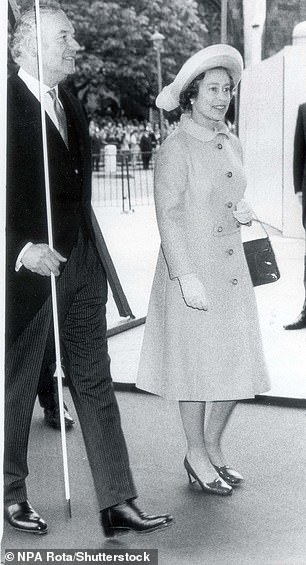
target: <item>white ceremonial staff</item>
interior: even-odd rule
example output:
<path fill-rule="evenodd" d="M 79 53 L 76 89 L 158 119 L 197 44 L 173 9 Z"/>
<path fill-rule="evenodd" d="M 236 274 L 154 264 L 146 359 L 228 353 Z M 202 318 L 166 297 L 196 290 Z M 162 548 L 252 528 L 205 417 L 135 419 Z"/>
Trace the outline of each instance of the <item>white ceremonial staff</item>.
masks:
<path fill-rule="evenodd" d="M 56 369 L 54 375 L 57 379 L 58 385 L 58 394 L 60 418 L 60 423 L 63 465 L 64 473 L 65 495 L 68 507 L 68 514 L 71 519 L 71 507 L 68 464 L 66 434 L 64 414 L 63 391 L 62 380 L 65 376 L 62 369 L 61 358 L 58 316 L 57 297 L 55 276 L 51 271 L 51 290 L 53 317 L 54 336 L 56 359 Z M 35 0 L 36 27 L 37 37 L 37 48 L 38 62 L 39 82 L 42 130 L 43 159 L 44 165 L 45 189 L 47 216 L 48 238 L 48 243 L 51 250 L 54 250 L 53 243 L 52 214 L 51 206 L 50 187 L 48 157 L 48 150 L 46 130 L 46 122 L 43 87 L 43 63 L 41 39 L 40 12 L 39 0 Z"/>

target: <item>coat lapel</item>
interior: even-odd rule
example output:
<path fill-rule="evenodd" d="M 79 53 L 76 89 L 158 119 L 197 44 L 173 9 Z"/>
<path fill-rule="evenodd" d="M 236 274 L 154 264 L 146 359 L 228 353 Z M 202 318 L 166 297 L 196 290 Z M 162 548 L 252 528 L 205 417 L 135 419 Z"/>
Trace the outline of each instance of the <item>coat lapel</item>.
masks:
<path fill-rule="evenodd" d="M 19 124 L 27 126 L 30 122 L 35 127 L 40 124 L 40 130 L 41 128 L 41 108 L 40 103 L 34 94 L 29 89 L 24 82 L 20 79 L 18 75 L 16 75 L 10 78 L 15 82 L 17 97 L 20 101 L 19 105 L 17 99 L 17 108 L 21 108 L 19 119 Z M 46 127 L 48 136 L 48 140 L 51 139 L 62 146 L 62 149 L 68 153 L 68 149 L 59 132 L 52 120 L 46 112 Z M 24 104 L 24 100 L 26 100 L 26 104 Z"/>
<path fill-rule="evenodd" d="M 66 87 L 60 85 L 59 90 L 59 95 L 65 109 L 68 120 L 68 127 L 70 131 L 70 135 L 73 133 L 77 140 L 77 145 L 83 181 L 83 202 L 90 206 L 91 196 L 91 154 L 88 130 L 89 125 L 88 124 L 82 107 L 80 103 L 69 91 Z"/>
<path fill-rule="evenodd" d="M 84 117 L 80 112 L 79 107 L 75 102 L 74 98 L 70 94 L 68 90 L 64 87 L 60 85 L 59 90 L 59 96 L 65 110 L 67 119 L 68 131 L 69 144 L 72 144 L 73 136 L 77 137 L 77 143 L 82 165 L 83 173 L 86 173 L 86 168 L 88 165 L 88 148 L 86 143 L 88 126 Z"/>

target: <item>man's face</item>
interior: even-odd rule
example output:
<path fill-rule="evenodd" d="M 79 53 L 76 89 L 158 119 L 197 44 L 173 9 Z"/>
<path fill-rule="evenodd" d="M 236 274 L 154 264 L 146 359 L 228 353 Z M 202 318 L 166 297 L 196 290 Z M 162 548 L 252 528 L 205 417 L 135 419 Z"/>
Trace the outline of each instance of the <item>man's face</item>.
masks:
<path fill-rule="evenodd" d="M 41 23 L 42 49 L 43 66 L 44 82 L 50 86 L 54 86 L 69 75 L 75 71 L 75 60 L 76 54 L 80 47 L 74 37 L 74 29 L 64 12 L 60 11 L 54 14 L 43 14 Z"/>

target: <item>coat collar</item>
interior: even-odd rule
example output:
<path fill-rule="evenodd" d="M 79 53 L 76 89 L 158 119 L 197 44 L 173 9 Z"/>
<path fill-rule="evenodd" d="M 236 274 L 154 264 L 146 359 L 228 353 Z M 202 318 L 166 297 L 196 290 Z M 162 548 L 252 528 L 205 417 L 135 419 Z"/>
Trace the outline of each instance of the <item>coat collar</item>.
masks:
<path fill-rule="evenodd" d="M 180 128 L 185 131 L 192 136 L 204 142 L 208 142 L 213 140 L 218 134 L 223 134 L 229 137 L 229 130 L 224 122 L 218 122 L 216 126 L 213 130 L 201 126 L 192 120 L 188 114 L 184 113 L 181 117 L 180 122 Z"/>
<path fill-rule="evenodd" d="M 19 78 L 25 83 L 28 88 L 37 99 L 39 102 L 40 100 L 40 83 L 38 79 L 31 75 L 27 72 L 21 67 L 20 67 L 17 74 L 18 74 Z M 51 89 L 52 91 L 51 87 L 44 84 L 42 84 L 42 90 L 43 94 L 47 94 Z M 57 97 L 58 95 L 58 85 L 57 85 L 52 89 L 55 90 Z"/>

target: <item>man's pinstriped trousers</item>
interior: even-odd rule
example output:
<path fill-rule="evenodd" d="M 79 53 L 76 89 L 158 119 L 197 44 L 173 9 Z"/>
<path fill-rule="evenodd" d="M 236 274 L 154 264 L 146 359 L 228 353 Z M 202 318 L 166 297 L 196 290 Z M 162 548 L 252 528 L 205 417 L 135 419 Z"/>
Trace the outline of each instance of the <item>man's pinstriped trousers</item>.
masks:
<path fill-rule="evenodd" d="M 136 496 L 136 492 L 130 470 L 126 446 L 121 427 L 119 412 L 113 389 L 110 373 L 110 360 L 107 352 L 105 303 L 107 298 L 107 284 L 104 271 L 94 245 L 81 234 L 57 283 L 61 344 L 64 357 L 65 374 L 80 422 L 100 509 L 119 503 Z M 31 323 L 7 353 L 6 366 L 5 411 L 4 494 L 5 504 L 11 504 L 24 501 L 27 497 L 25 480 L 28 474 L 27 459 L 27 449 L 31 421 L 42 364 L 54 363 L 54 351 L 51 303 L 49 299 L 34 318 Z"/>

